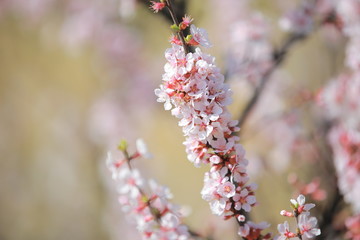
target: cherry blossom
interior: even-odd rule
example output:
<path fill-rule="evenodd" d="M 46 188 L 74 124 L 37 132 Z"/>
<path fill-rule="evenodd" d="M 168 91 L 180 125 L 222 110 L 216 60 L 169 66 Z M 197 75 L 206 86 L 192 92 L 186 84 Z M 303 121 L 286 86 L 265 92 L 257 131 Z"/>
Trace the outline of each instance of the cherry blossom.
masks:
<path fill-rule="evenodd" d="M 315 204 L 310 203 L 306 204 L 305 203 L 305 196 L 301 194 L 297 197 L 296 201 L 295 199 L 291 199 L 290 201 L 292 205 L 296 210 L 298 213 L 299 214 L 300 214 L 305 211 L 306 212 L 315 207 Z"/>
<path fill-rule="evenodd" d="M 256 199 L 255 196 L 251 195 L 249 195 L 249 191 L 247 189 L 243 189 L 239 194 L 236 194 L 233 198 L 233 199 L 236 203 L 234 207 L 236 210 L 240 210 L 242 209 L 248 212 L 251 210 L 251 206 L 255 204 L 256 203 Z"/>
<path fill-rule="evenodd" d="M 259 13 L 254 13 L 249 17 L 244 19 L 240 19 L 231 24 L 229 38 L 229 47 L 228 56 L 229 74 L 245 79 L 253 84 L 258 84 L 258 83 L 263 75 L 269 68 L 272 64 L 272 51 L 273 49 L 268 39 L 269 35 L 269 26 L 268 26 L 265 18 Z"/>
<path fill-rule="evenodd" d="M 208 39 L 208 35 L 205 29 L 199 28 L 192 24 L 190 27 L 190 31 L 192 36 L 195 41 L 196 42 L 202 46 L 208 48 L 212 46 L 212 45 Z"/>
<path fill-rule="evenodd" d="M 316 228 L 317 223 L 317 219 L 314 217 L 309 217 L 309 213 L 305 214 L 306 213 L 299 215 L 299 227 L 301 234 L 305 235 L 308 238 L 312 238 L 321 234 L 321 233 L 320 229 Z"/>
<path fill-rule="evenodd" d="M 166 3 L 164 2 L 159 2 L 151 1 L 151 5 L 152 4 L 150 8 L 156 13 L 160 11 L 165 7 L 166 7 Z"/>
<path fill-rule="evenodd" d="M 181 223 L 181 216 L 178 206 L 173 204 L 169 201 L 172 197 L 172 195 L 168 188 L 160 185 L 153 180 L 148 181 L 142 177 L 139 171 L 130 165 L 130 159 L 114 160 L 109 152 L 106 162 L 108 168 L 112 174 L 113 178 L 116 182 L 119 196 L 119 201 L 123 209 L 137 226 L 138 231 L 141 233 L 143 239 L 150 239 L 154 240 L 161 239 L 175 239 L 184 240 L 191 239 L 187 226 Z M 137 150 L 140 154 L 136 153 L 132 155 L 131 161 L 136 158 L 148 156 L 147 148 L 143 140 L 137 140 Z M 149 189 L 151 194 L 145 194 L 145 189 Z M 124 151 L 127 151 L 124 146 Z"/>
<path fill-rule="evenodd" d="M 280 19 L 279 24 L 282 30 L 292 32 L 299 34 L 306 34 L 311 31 L 313 27 L 313 23 L 312 14 L 314 13 L 315 5 L 315 1 L 312 1 L 304 0 L 301 2 L 301 6 L 296 8 L 291 11 L 287 12 L 287 13 L 284 17 Z"/>
<path fill-rule="evenodd" d="M 140 155 L 141 156 L 145 158 L 151 158 L 152 156 L 152 155 L 148 150 L 147 145 L 145 143 L 143 139 L 137 139 L 136 141 L 136 145 L 137 151 Z"/>
<path fill-rule="evenodd" d="M 360 215 L 355 215 L 357 216 L 353 216 L 346 219 L 345 223 L 347 230 L 348 230 L 346 234 L 346 238 L 354 240 L 359 240 L 360 238 Z"/>
<path fill-rule="evenodd" d="M 262 236 L 261 231 L 271 226 L 266 222 L 262 222 L 257 224 L 251 221 L 246 222 L 244 225 L 239 227 L 238 235 L 239 235 L 246 238 L 248 240 L 253 240 L 262 239 L 264 240 L 271 239 L 271 234 L 267 234 L 263 235 Z"/>
<path fill-rule="evenodd" d="M 280 234 L 281 235 L 277 237 L 276 240 L 287 240 L 287 239 L 296 237 L 296 235 L 292 232 L 289 230 L 289 225 L 287 221 L 286 220 L 283 224 L 279 224 L 277 227 L 278 231 Z"/>
<path fill-rule="evenodd" d="M 283 224 L 278 224 L 278 232 L 281 234 L 274 239 L 281 240 L 286 240 L 292 238 L 298 237 L 302 240 L 304 235 L 307 238 L 311 238 L 320 235 L 321 233 L 320 229 L 316 228 L 317 223 L 317 219 L 314 217 L 310 217 L 310 212 L 308 211 L 316 205 L 311 203 L 305 204 L 305 197 L 301 194 L 295 199 L 290 199 L 292 209 L 294 209 L 292 213 L 285 210 L 280 211 L 280 215 L 287 217 L 296 218 L 297 225 L 297 229 L 296 234 L 289 230 L 289 224 L 286 220 Z"/>

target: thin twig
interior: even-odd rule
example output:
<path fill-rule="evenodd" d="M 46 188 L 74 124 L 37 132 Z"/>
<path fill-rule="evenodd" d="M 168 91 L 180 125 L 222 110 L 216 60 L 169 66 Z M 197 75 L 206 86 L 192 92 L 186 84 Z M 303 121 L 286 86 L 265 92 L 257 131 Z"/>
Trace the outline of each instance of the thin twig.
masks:
<path fill-rule="evenodd" d="M 259 84 L 256 88 L 253 94 L 253 95 L 247 104 L 244 110 L 239 118 L 238 127 L 242 127 L 249 116 L 251 112 L 257 103 L 264 89 L 272 74 L 276 69 L 278 67 L 282 64 L 284 60 L 287 55 L 289 49 L 297 42 L 306 38 L 307 35 L 301 34 L 293 34 L 288 37 L 288 38 L 280 48 L 280 49 L 274 52 L 273 55 L 273 63 L 271 67 L 265 72 Z"/>
<path fill-rule="evenodd" d="M 188 2 L 187 0 L 178 0 L 173 3 L 172 2 L 172 7 L 174 10 L 175 18 L 179 21 L 183 18 L 187 10 Z M 174 22 L 169 12 L 165 11 L 160 11 L 157 13 L 165 17 L 166 20 L 170 23 Z M 141 3 L 145 5 L 143 6 L 149 7 L 150 0 L 139 0 L 137 1 Z"/>
<path fill-rule="evenodd" d="M 173 22 L 176 26 L 179 26 L 179 22 L 177 18 L 176 17 L 175 12 L 173 8 L 171 0 L 166 0 L 167 6 L 167 8 L 169 12 Z M 189 53 L 189 48 L 187 44 L 186 43 L 183 31 L 181 30 L 177 32 L 177 34 L 182 43 L 184 50 L 186 54 Z"/>

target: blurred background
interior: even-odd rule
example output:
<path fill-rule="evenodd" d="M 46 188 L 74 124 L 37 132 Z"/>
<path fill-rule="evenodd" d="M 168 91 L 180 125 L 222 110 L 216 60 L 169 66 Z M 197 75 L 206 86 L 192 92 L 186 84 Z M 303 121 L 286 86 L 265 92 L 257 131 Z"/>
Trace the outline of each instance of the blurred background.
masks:
<path fill-rule="evenodd" d="M 143 138 L 154 156 L 152 160 L 141 160 L 135 163 L 142 171 L 144 175 L 170 187 L 175 196 L 174 202 L 192 208 L 192 213 L 185 221 L 195 229 L 205 233 L 212 230 L 214 225 L 218 225 L 215 235 L 236 239 L 236 223 L 225 221 L 211 214 L 207 203 L 201 199 L 200 192 L 206 167 L 196 168 L 187 161 L 183 143 L 184 138 L 175 118 L 163 110 L 163 105 L 156 102 L 154 91 L 160 83 L 165 61 L 163 56 L 165 49 L 169 47 L 170 23 L 160 14 L 153 14 L 144 3 L 128 0 L 0 0 L 0 240 L 35 239 L 139 239 L 135 229 L 126 220 L 118 205 L 116 190 L 105 167 L 106 152 L 111 151 L 116 155 L 116 147 L 120 139 L 127 139 L 132 150 L 137 138 Z M 284 65 L 274 73 L 266 92 L 248 121 L 241 131 L 242 142 L 247 150 L 252 179 L 260 185 L 257 194 L 259 205 L 251 216 L 257 221 L 264 220 L 272 223 L 272 231 L 283 219 L 278 214 L 288 203 L 294 189 L 288 179 L 289 174 L 296 171 L 303 182 L 310 182 L 315 175 L 322 175 L 321 168 L 314 171 L 315 158 L 310 146 L 298 143 L 302 154 L 293 154 L 288 144 L 307 134 L 317 118 L 312 104 L 297 104 L 299 94 L 304 90 L 315 92 L 333 75 L 339 72 L 342 67 L 344 41 L 331 29 L 327 31 L 320 31 L 295 46 L 291 51 Z M 187 12 L 195 19 L 194 23 L 199 27 L 206 28 L 214 47 L 207 51 L 216 57 L 218 66 L 226 71 L 229 51 L 236 47 L 231 39 L 234 29 L 231 24 L 254 11 L 261 12 L 269 27 L 270 44 L 277 47 L 285 36 L 278 29 L 278 20 L 284 10 L 295 4 L 290 1 L 269 1 L 265 0 L 241 1 L 188 1 Z M 228 80 L 234 91 L 234 101 L 230 108 L 234 118 L 238 117 L 252 92 L 254 86 L 242 77 L 231 75 Z M 283 113 L 293 125 L 273 120 Z"/>

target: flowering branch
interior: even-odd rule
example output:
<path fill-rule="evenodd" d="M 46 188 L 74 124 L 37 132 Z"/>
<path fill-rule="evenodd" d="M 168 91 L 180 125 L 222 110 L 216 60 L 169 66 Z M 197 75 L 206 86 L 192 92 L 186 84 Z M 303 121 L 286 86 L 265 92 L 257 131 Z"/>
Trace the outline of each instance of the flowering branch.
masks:
<path fill-rule="evenodd" d="M 231 103 L 231 91 L 224 81 L 224 77 L 216 66 L 214 58 L 197 48 L 194 53 L 189 53 L 181 46 L 182 42 L 172 41 L 172 47 L 166 50 L 165 55 L 167 60 L 163 82 L 155 92 L 158 97 L 158 102 L 164 102 L 164 110 L 170 110 L 175 117 L 180 118 L 179 125 L 183 127 L 183 132 L 186 137 L 185 145 L 189 160 L 197 167 L 203 164 L 210 164 L 210 171 L 205 173 L 204 186 L 201 192 L 203 199 L 208 201 L 212 212 L 217 215 L 222 216 L 225 220 L 235 218 L 240 225 L 238 234 L 245 239 L 251 239 L 255 236 L 260 239 L 270 239 L 270 234 L 262 235 L 261 231 L 267 227 L 268 223 L 254 224 L 244 217 L 243 212 L 250 212 L 256 201 L 254 192 L 258 186 L 248 183 L 249 178 L 246 172 L 247 161 L 243 147 L 238 142 L 240 138 L 232 134 L 238 131 L 236 120 L 232 120 L 226 106 Z M 186 37 L 186 44 L 197 46 L 211 47 L 206 31 L 191 25 L 190 30 L 191 34 Z M 175 23 L 177 27 L 181 30 L 181 26 Z"/>
<path fill-rule="evenodd" d="M 172 4 L 173 3 L 169 0 L 166 0 L 166 6 L 170 14 L 174 24 L 176 25 L 174 26 L 180 26 L 179 23 L 179 22 L 176 17 L 175 14 Z M 189 53 L 189 48 L 185 40 L 184 33 L 183 34 L 183 29 L 179 28 L 177 31 L 177 34 L 182 43 L 182 45 L 184 48 L 185 53 Z"/>
<path fill-rule="evenodd" d="M 150 157 L 146 147 L 142 140 L 137 140 L 137 152 L 129 156 L 126 142 L 122 141 L 119 146 L 119 150 L 123 153 L 124 159 L 118 160 L 114 160 L 109 152 L 107 162 L 108 169 L 112 172 L 112 177 L 118 184 L 118 190 L 120 195 L 119 199 L 124 211 L 128 213 L 135 220 L 138 229 L 142 235 L 143 239 L 189 239 L 202 237 L 194 231 L 189 230 L 187 226 L 181 223 L 181 215 L 178 210 L 177 206 L 169 202 L 172 196 L 168 188 L 158 185 L 154 180 L 146 181 L 140 174 L 140 172 L 132 167 L 131 162 L 135 159 L 141 157 Z M 151 196 L 146 194 L 144 188 L 147 181 L 151 190 Z"/>
<path fill-rule="evenodd" d="M 283 209 L 280 213 L 282 216 L 295 218 L 297 226 L 295 234 L 289 230 L 289 225 L 287 221 L 282 224 L 278 224 L 278 230 L 280 234 L 276 239 L 279 240 L 286 240 L 297 237 L 302 240 L 304 235 L 307 239 L 312 238 L 321 234 L 320 229 L 316 228 L 317 223 L 317 219 L 314 217 L 310 217 L 309 218 L 310 214 L 309 210 L 316 206 L 312 203 L 308 204 L 305 204 L 305 198 L 303 195 L 299 195 L 297 199 L 292 199 L 290 200 L 293 211 L 289 212 Z"/>

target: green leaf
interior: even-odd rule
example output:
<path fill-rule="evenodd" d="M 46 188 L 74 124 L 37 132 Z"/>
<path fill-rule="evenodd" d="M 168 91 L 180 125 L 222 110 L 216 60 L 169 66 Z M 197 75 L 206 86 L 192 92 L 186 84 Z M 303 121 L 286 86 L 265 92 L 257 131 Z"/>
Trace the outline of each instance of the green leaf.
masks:
<path fill-rule="evenodd" d="M 123 139 L 123 141 L 122 139 L 118 145 L 118 149 L 123 152 L 127 150 L 128 145 L 127 141 Z"/>

